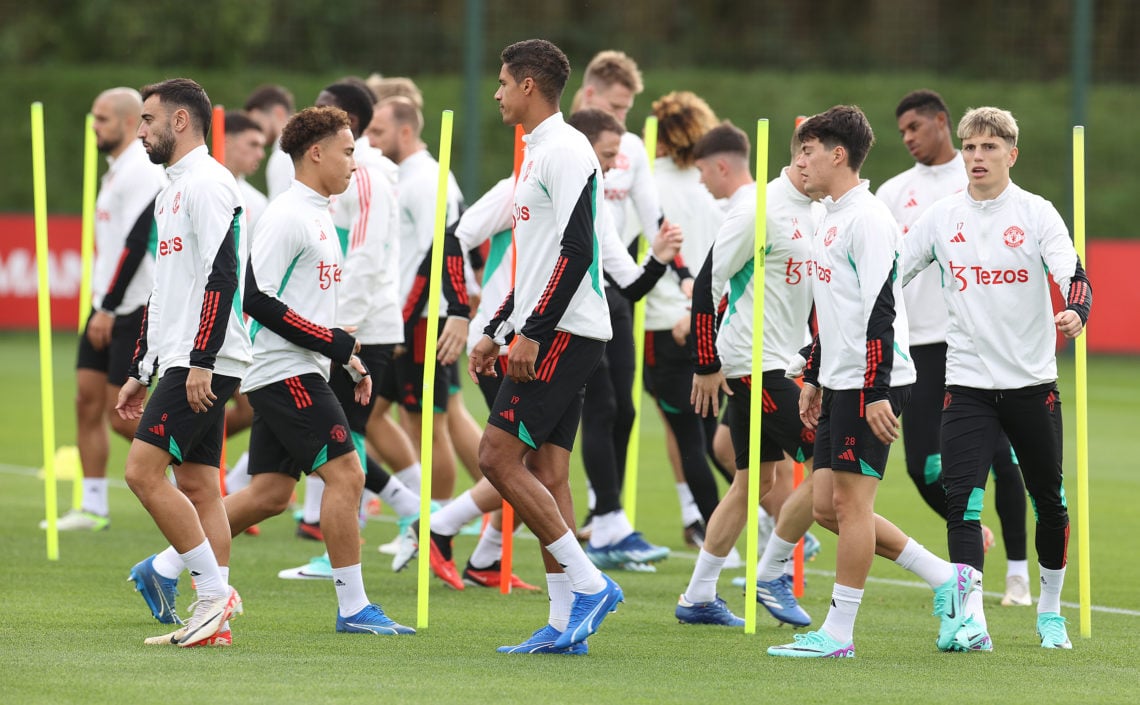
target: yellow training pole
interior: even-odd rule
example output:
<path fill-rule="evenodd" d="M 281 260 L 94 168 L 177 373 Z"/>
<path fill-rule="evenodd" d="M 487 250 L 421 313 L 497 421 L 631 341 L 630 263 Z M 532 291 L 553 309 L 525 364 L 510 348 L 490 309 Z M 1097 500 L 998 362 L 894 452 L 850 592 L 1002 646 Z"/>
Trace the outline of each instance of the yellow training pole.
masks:
<path fill-rule="evenodd" d="M 82 264 L 78 317 L 78 333 L 83 334 L 90 311 L 92 300 L 92 263 L 93 259 L 97 169 L 97 147 L 94 129 L 94 115 L 87 114 L 85 124 L 84 157 L 82 196 L 81 260 Z"/>
<path fill-rule="evenodd" d="M 48 260 L 44 123 L 42 102 L 31 103 L 31 116 L 35 236 L 36 240 L 38 317 L 42 430 L 45 486 L 45 504 L 47 524 L 47 556 L 49 560 L 59 560 L 57 517 L 57 481 L 55 467 L 55 443 L 51 319 Z"/>
<path fill-rule="evenodd" d="M 645 312 L 646 304 L 644 298 L 634 303 L 633 309 L 632 334 L 634 345 L 634 371 L 632 389 L 632 398 L 634 413 L 633 425 L 628 443 L 623 485 L 622 505 L 631 525 L 636 526 L 637 498 L 643 387 L 645 335 Z M 657 138 L 657 118 L 651 115 L 646 118 L 644 132 L 644 140 L 651 175 L 655 164 Z M 638 262 L 643 261 L 648 248 L 648 242 L 656 233 L 643 233 L 638 249 Z"/>
<path fill-rule="evenodd" d="M 1088 445 L 1087 364 L 1087 329 L 1075 341 L 1077 476 L 1077 510 L 1079 553 L 1078 558 L 1080 617 L 1080 630 L 1082 638 L 1091 638 L 1091 578 Z M 1083 126 L 1074 126 L 1073 131 L 1073 152 L 1074 246 L 1080 260 L 1085 263 L 1085 144 Z"/>
<path fill-rule="evenodd" d="M 758 565 L 758 510 L 760 495 L 760 444 L 762 420 L 762 369 L 765 284 L 766 224 L 766 197 L 768 158 L 769 124 L 767 119 L 759 119 L 757 125 L 756 150 L 756 201 L 753 286 L 754 295 L 749 444 L 748 471 L 748 504 L 746 545 L 745 632 L 753 635 L 756 630 L 756 584 Z"/>
<path fill-rule="evenodd" d="M 435 364 L 437 352 L 439 312 L 444 254 L 444 238 L 447 216 L 448 192 L 453 124 L 453 111 L 446 110 L 442 113 L 436 210 L 432 251 L 432 269 L 429 282 L 424 360 L 424 376 L 422 392 L 423 408 L 421 415 L 421 467 L 419 544 L 422 548 L 418 568 L 418 595 L 417 628 L 428 628 L 429 586 L 429 563 L 426 550 L 430 545 L 430 517 L 433 451 Z"/>

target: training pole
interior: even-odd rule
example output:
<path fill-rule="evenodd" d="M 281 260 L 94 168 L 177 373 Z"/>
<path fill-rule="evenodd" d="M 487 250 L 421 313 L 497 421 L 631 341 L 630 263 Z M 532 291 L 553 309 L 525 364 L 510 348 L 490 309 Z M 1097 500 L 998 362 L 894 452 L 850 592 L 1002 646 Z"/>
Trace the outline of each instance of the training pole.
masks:
<path fill-rule="evenodd" d="M 633 304 L 632 325 L 632 334 L 634 346 L 634 372 L 631 392 L 634 415 L 632 428 L 628 442 L 623 484 L 622 506 L 631 525 L 636 527 L 637 500 L 642 409 L 644 364 L 646 300 L 643 298 Z M 644 140 L 650 175 L 654 172 L 658 131 L 657 117 L 651 115 L 646 118 L 644 129 Z M 649 241 L 657 233 L 643 233 L 638 246 L 638 261 L 639 265 L 645 258 Z"/>
<path fill-rule="evenodd" d="M 94 116 L 88 112 L 85 119 L 84 159 L 83 164 L 81 238 L 80 252 L 81 256 L 81 276 L 78 309 L 78 333 L 83 336 L 92 305 L 92 285 L 97 173 L 97 146 L 94 128 Z M 77 511 L 82 509 L 83 492 L 82 481 L 83 476 L 81 463 L 77 461 L 73 466 L 72 506 Z"/>
<path fill-rule="evenodd" d="M 1080 616 L 1080 633 L 1083 638 L 1091 638 L 1091 576 L 1089 494 L 1087 376 L 1087 328 L 1075 341 L 1077 476 L 1078 564 Z M 1085 138 L 1083 126 L 1074 126 L 1073 131 L 1073 149 L 1074 247 L 1081 262 L 1086 264 L 1085 259 Z"/>
<path fill-rule="evenodd" d="M 501 571 L 500 580 L 500 594 L 507 594 L 511 593 L 511 577 L 513 573 L 513 544 L 515 520 L 513 508 L 505 498 L 502 502 L 502 549 L 500 567 Z M 521 171 L 525 145 L 523 139 L 524 131 L 521 124 L 516 124 L 515 129 L 513 163 L 513 175 L 516 182 Z M 511 289 L 514 289 L 516 255 L 513 224 L 512 226 Z"/>
<path fill-rule="evenodd" d="M 438 164 L 439 170 L 427 309 L 427 322 L 425 334 L 424 375 L 422 392 L 423 410 L 421 414 L 421 467 L 419 547 L 430 547 L 430 514 L 432 479 L 434 415 L 434 397 L 439 316 L 444 253 L 444 239 L 447 216 L 448 192 L 453 124 L 453 111 L 445 109 L 442 113 Z M 417 628 L 428 628 L 429 586 L 429 561 L 422 550 L 418 566 L 418 595 Z"/>
<path fill-rule="evenodd" d="M 756 202 L 753 282 L 754 294 L 752 353 L 748 471 L 748 501 L 746 548 L 745 633 L 754 634 L 756 630 L 756 587 L 758 555 L 758 511 L 760 496 L 760 452 L 763 396 L 762 375 L 766 235 L 766 197 L 768 158 L 769 124 L 767 119 L 759 119 L 757 123 L 756 150 Z"/>
<path fill-rule="evenodd" d="M 212 108 L 211 133 L 211 153 L 217 162 L 225 166 L 225 113 L 224 106 L 217 105 Z M 225 423 L 223 419 L 223 435 L 219 468 L 220 494 L 225 498 L 226 492 L 226 436 Z"/>
<path fill-rule="evenodd" d="M 35 233 L 37 268 L 37 284 L 40 378 L 45 501 L 47 525 L 47 560 L 59 560 L 59 551 L 57 516 L 57 483 L 55 463 L 55 442 L 52 351 L 48 237 L 47 226 L 44 121 L 42 102 L 31 103 L 31 118 Z"/>

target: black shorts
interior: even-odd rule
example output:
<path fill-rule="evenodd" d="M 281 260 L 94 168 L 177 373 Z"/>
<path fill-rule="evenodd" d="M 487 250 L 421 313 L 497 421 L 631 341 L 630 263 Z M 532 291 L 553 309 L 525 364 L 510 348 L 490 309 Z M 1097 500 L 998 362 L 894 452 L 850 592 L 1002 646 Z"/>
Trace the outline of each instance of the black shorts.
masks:
<path fill-rule="evenodd" d="M 488 409 L 493 408 L 495 399 L 502 384 L 507 366 L 507 355 L 501 355 L 496 358 L 495 365 L 495 369 L 497 376 L 479 375 L 478 380 L 478 385 Z"/>
<path fill-rule="evenodd" d="M 416 324 L 412 341 L 406 343 L 407 350 L 394 360 L 395 378 L 395 397 L 390 399 L 399 402 L 406 411 L 422 414 L 423 407 L 424 365 L 426 342 L 426 330 L 427 318 Z M 454 385 L 458 387 L 458 371 L 457 364 L 443 365 L 435 361 L 436 374 L 433 393 L 433 405 L 435 413 L 446 413 L 450 388 Z M 441 318 L 438 331 L 442 332 L 446 320 Z"/>
<path fill-rule="evenodd" d="M 536 449 L 548 442 L 571 451 L 580 419 L 585 385 L 604 354 L 605 342 L 557 331 L 549 338 L 541 342 L 535 365 L 537 377 L 534 381 L 518 383 L 505 376 L 490 411 L 488 423 L 517 437 L 530 447 Z"/>
<path fill-rule="evenodd" d="M 815 467 L 855 473 L 882 479 L 888 459 L 890 444 L 884 444 L 875 436 L 865 419 L 863 394 L 862 390 L 832 390 L 823 388 L 822 405 L 815 441 Z M 900 416 L 910 396 L 910 385 L 890 388 L 890 401 L 892 410 L 896 417 Z"/>
<path fill-rule="evenodd" d="M 146 405 L 136 431 L 135 438 L 165 450 L 171 454 L 174 464 L 195 463 L 215 467 L 220 467 L 226 404 L 237 390 L 241 382 L 239 378 L 212 374 L 211 388 L 216 398 L 212 407 L 202 413 L 194 413 L 187 400 L 185 387 L 189 368 L 176 367 L 164 371 Z"/>
<path fill-rule="evenodd" d="M 785 452 L 798 462 L 803 462 L 812 457 L 815 437 L 814 431 L 803 426 L 798 413 L 800 388 L 795 382 L 786 378 L 782 370 L 763 372 L 760 462 L 776 462 L 783 460 Z M 745 377 L 726 380 L 733 393 L 728 399 L 725 418 L 731 434 L 738 469 L 747 469 L 750 446 L 750 430 L 752 377 Z"/>
<path fill-rule="evenodd" d="M 691 396 L 694 368 L 690 352 L 686 347 L 677 345 L 670 331 L 647 331 L 645 339 L 645 364 L 644 385 L 647 392 L 655 397 L 658 405 L 665 413 L 674 414 L 688 413 L 695 414 L 691 402 Z"/>
<path fill-rule="evenodd" d="M 354 398 L 356 385 L 351 376 L 341 365 L 333 364 L 328 384 L 336 397 L 341 403 L 351 431 L 360 434 L 364 433 L 375 401 L 380 394 L 378 389 L 381 378 L 385 376 L 390 366 L 395 345 L 390 344 L 363 345 L 357 354 L 369 371 L 373 384 L 372 395 L 368 403 L 364 405 L 358 403 Z"/>
<path fill-rule="evenodd" d="M 108 383 L 115 386 L 121 386 L 125 383 L 141 331 L 142 320 L 145 310 L 145 305 L 129 313 L 115 316 L 113 324 L 110 342 L 103 350 L 96 350 L 88 339 L 86 327 L 80 338 L 78 349 L 77 369 L 89 369 L 106 373 Z"/>
<path fill-rule="evenodd" d="M 319 374 L 309 373 L 272 383 L 247 394 L 254 411 L 249 443 L 249 474 L 273 472 L 289 475 L 296 479 L 317 469 L 327 462 L 344 454 L 356 452 L 344 411 L 328 384 Z"/>

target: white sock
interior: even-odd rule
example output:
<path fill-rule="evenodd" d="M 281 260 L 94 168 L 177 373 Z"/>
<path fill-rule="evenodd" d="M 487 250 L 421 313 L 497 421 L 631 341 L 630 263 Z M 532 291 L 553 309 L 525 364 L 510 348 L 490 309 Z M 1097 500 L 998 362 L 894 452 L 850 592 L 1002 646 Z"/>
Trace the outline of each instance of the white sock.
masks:
<path fill-rule="evenodd" d="M 1019 576 L 1025 578 L 1028 582 L 1028 560 L 1007 560 L 1007 578 L 1011 576 Z"/>
<path fill-rule="evenodd" d="M 482 515 L 469 490 L 464 492 L 457 498 L 446 506 L 431 515 L 431 530 L 436 533 L 448 536 L 454 536 L 458 534 L 464 525 Z"/>
<path fill-rule="evenodd" d="M 248 452 L 244 452 L 231 469 L 227 472 L 226 479 L 226 491 L 230 494 L 239 491 L 249 485 L 250 481 L 250 476 L 248 472 Z"/>
<path fill-rule="evenodd" d="M 680 482 L 675 485 L 679 501 L 681 514 L 681 518 L 683 526 L 689 526 L 695 522 L 700 521 L 702 517 L 693 497 L 690 487 L 684 482 Z"/>
<path fill-rule="evenodd" d="M 862 598 L 864 590 L 845 586 L 836 583 L 833 587 L 831 606 L 821 629 L 837 641 L 844 644 L 852 640 L 854 624 Z"/>
<path fill-rule="evenodd" d="M 320 510 L 324 489 L 324 482 L 316 473 L 312 473 L 306 476 L 302 519 L 305 523 L 312 524 L 318 524 L 320 520 Z"/>
<path fill-rule="evenodd" d="M 1060 602 L 1066 569 L 1055 570 L 1047 569 L 1039 564 L 1040 576 L 1040 594 L 1038 602 L 1038 614 L 1049 612 L 1060 613 Z"/>
<path fill-rule="evenodd" d="M 394 473 L 394 477 L 398 478 L 405 486 L 414 490 L 419 490 L 421 487 L 421 465 L 418 461 L 401 470 Z"/>
<path fill-rule="evenodd" d="M 573 598 L 569 576 L 564 573 L 547 573 L 546 577 L 549 597 L 549 624 L 560 632 L 565 631 L 568 625 Z"/>
<path fill-rule="evenodd" d="M 701 548 L 688 586 L 684 595 L 686 600 L 691 603 L 709 602 L 716 598 L 716 588 L 720 573 L 727 557 L 718 557 Z"/>
<path fill-rule="evenodd" d="M 617 543 L 634 532 L 624 510 L 620 509 L 604 514 L 594 515 L 589 545 L 595 548 L 600 548 Z"/>
<path fill-rule="evenodd" d="M 913 573 L 928 584 L 932 588 L 937 588 L 944 584 L 954 576 L 954 568 L 952 564 L 934 555 L 913 539 L 908 538 L 908 542 L 899 556 L 895 561 L 897 565 Z"/>
<path fill-rule="evenodd" d="M 224 581 L 228 586 L 229 582 L 229 576 L 230 570 L 228 566 L 219 566 L 219 571 Z M 221 632 L 229 631 L 230 627 L 229 620 L 226 620 L 218 631 Z"/>
<path fill-rule="evenodd" d="M 83 496 L 81 508 L 85 511 L 102 516 L 108 516 L 109 512 L 108 505 L 107 481 L 106 477 L 96 478 L 85 478 L 82 481 Z"/>
<path fill-rule="evenodd" d="M 590 512 L 593 512 L 596 507 L 596 494 L 589 480 L 587 478 L 587 507 Z"/>
<path fill-rule="evenodd" d="M 207 538 L 198 546 L 185 553 L 180 555 L 194 581 L 199 598 L 216 597 L 227 595 L 227 584 L 222 578 L 216 558 Z"/>
<path fill-rule="evenodd" d="M 984 613 L 982 579 L 982 573 L 976 573 L 979 582 L 976 590 L 971 591 L 968 595 L 965 602 L 965 613 L 969 616 L 984 629 L 988 629 L 987 621 Z"/>
<path fill-rule="evenodd" d="M 503 544 L 501 531 L 488 524 L 485 528 L 468 562 L 474 569 L 484 569 L 488 568 L 501 559 Z"/>
<path fill-rule="evenodd" d="M 358 613 L 370 604 L 365 592 L 362 578 L 361 563 L 345 567 L 332 569 L 333 580 L 337 596 L 340 616 L 349 617 Z"/>
<path fill-rule="evenodd" d="M 157 554 L 154 559 L 153 566 L 156 572 L 163 577 L 171 579 L 178 579 L 182 571 L 185 569 L 186 565 L 177 551 L 173 546 L 168 546 L 165 550 Z"/>
<path fill-rule="evenodd" d="M 788 566 L 794 566 L 793 556 L 796 543 L 791 543 L 783 540 L 773 531 L 770 535 L 767 545 L 759 561 L 757 581 L 768 582 L 778 579 Z"/>
<path fill-rule="evenodd" d="M 393 475 L 378 496 L 390 506 L 397 515 L 403 517 L 418 514 L 420 499 L 418 491 L 414 491 Z"/>
<path fill-rule="evenodd" d="M 589 559 L 575 537 L 574 532 L 568 530 L 564 535 L 545 548 L 558 562 L 563 568 L 571 583 L 572 591 L 587 594 L 598 593 L 607 586 L 600 572 Z"/>

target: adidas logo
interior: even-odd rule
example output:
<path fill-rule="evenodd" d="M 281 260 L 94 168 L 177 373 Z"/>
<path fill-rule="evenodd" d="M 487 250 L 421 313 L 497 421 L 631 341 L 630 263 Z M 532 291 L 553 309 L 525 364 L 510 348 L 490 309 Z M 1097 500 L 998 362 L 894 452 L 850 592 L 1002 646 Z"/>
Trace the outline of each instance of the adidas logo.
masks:
<path fill-rule="evenodd" d="M 164 436 L 164 424 L 159 424 L 149 428 L 148 431 L 153 434 L 160 436 Z"/>
<path fill-rule="evenodd" d="M 334 585 L 337 587 L 345 587 L 346 583 L 342 580 L 338 578 L 334 581 Z"/>
<path fill-rule="evenodd" d="M 954 237 L 950 239 L 950 242 L 955 243 L 959 243 L 966 242 L 964 235 L 959 231 Z"/>
<path fill-rule="evenodd" d="M 201 573 L 193 570 L 189 571 L 191 577 L 198 577 L 202 574 Z"/>
<path fill-rule="evenodd" d="M 515 416 L 514 409 L 508 409 L 499 413 L 500 417 L 512 423 L 516 422 L 515 421 Z"/>
<path fill-rule="evenodd" d="M 907 202 L 904 206 L 904 208 L 909 208 L 916 207 L 920 204 L 912 197 Z"/>
<path fill-rule="evenodd" d="M 843 460 L 851 462 L 855 462 L 856 460 L 855 454 L 854 454 L 852 449 L 849 448 L 837 457 Z"/>
<path fill-rule="evenodd" d="M 791 239 L 795 240 L 798 239 L 802 239 L 802 235 L 800 231 L 796 229 L 793 234 Z"/>

